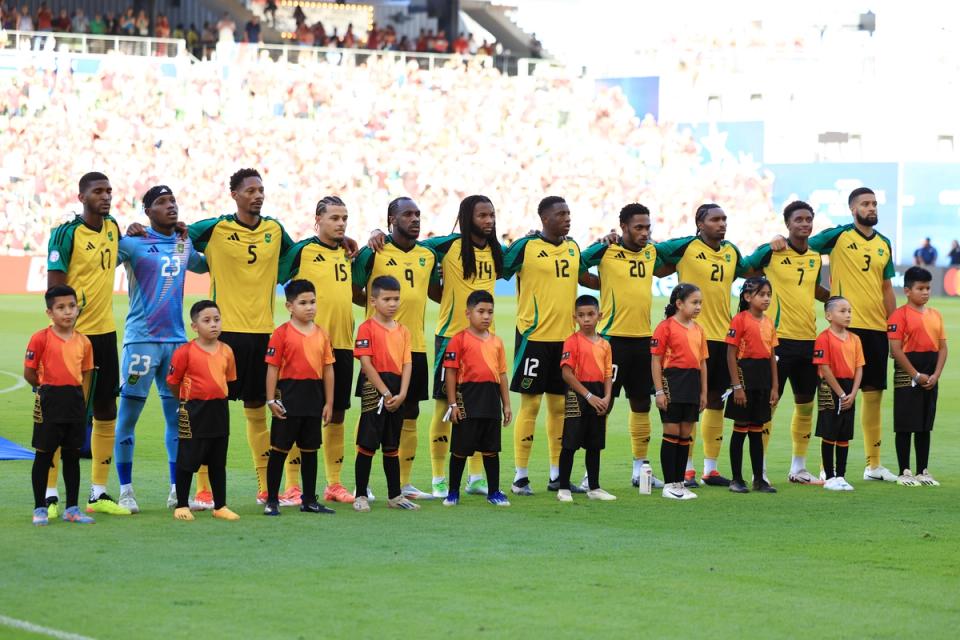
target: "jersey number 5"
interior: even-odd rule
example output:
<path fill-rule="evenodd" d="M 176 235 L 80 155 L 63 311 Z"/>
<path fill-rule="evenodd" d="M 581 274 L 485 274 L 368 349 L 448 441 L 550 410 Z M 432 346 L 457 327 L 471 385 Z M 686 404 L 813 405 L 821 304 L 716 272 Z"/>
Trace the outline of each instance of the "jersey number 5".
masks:
<path fill-rule="evenodd" d="M 255 243 L 248 246 L 248 250 L 247 252 L 250 257 L 246 264 L 254 264 L 257 260 L 256 247 Z"/>

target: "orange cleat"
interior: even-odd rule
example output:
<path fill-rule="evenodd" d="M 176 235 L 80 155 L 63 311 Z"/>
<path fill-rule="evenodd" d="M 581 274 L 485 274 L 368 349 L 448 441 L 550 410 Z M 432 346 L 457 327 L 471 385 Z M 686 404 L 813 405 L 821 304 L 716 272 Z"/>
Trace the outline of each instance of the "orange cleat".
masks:
<path fill-rule="evenodd" d="M 302 491 L 300 487 L 295 485 L 279 495 L 279 506 L 300 506 L 302 499 Z"/>
<path fill-rule="evenodd" d="M 353 503 L 356 497 L 348 491 L 342 484 L 336 483 L 325 488 L 323 498 L 325 502 Z"/>
<path fill-rule="evenodd" d="M 240 516 L 229 509 L 229 508 L 225 506 L 221 508 L 213 510 L 212 514 L 214 518 L 227 520 L 232 521 L 239 520 Z"/>
<path fill-rule="evenodd" d="M 189 521 L 195 520 L 195 518 L 188 507 L 179 507 L 174 510 L 173 517 L 178 520 Z"/>

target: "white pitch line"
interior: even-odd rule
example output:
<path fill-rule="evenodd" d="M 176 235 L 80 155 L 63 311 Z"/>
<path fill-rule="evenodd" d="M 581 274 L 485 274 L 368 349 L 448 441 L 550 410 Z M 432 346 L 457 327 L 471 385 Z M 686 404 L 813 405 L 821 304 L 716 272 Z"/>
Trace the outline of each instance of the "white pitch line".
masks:
<path fill-rule="evenodd" d="M 90 637 L 46 627 L 9 617 L 0 614 L 0 625 L 27 631 L 33 633 L 63 640 L 94 640 Z"/>
<path fill-rule="evenodd" d="M 0 375 L 4 375 L 9 376 L 15 379 L 16 383 L 11 386 L 6 388 L 0 389 L 0 394 L 3 394 L 15 391 L 26 386 L 26 381 L 20 376 L 16 374 L 6 371 L 0 371 Z"/>

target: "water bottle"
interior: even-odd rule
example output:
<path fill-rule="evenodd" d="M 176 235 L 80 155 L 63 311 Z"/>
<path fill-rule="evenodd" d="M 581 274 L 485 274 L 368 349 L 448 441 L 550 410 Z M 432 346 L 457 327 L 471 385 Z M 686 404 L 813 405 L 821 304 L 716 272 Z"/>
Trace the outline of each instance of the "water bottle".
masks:
<path fill-rule="evenodd" d="M 653 477 L 652 469 L 648 462 L 644 461 L 641 465 L 639 479 L 639 495 L 650 495 L 652 492 L 652 475 Z"/>

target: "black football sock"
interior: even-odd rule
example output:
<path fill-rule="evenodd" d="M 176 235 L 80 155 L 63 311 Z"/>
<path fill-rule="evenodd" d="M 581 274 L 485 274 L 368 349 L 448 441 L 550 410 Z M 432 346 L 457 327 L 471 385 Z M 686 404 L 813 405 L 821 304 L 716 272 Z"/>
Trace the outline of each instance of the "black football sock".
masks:
<path fill-rule="evenodd" d="M 309 504 L 314 502 L 317 498 L 318 451 L 301 451 L 301 467 L 300 471 L 301 475 L 303 490 L 301 501 L 302 504 Z"/>
<path fill-rule="evenodd" d="M 359 452 L 356 455 L 355 468 L 356 497 L 366 497 L 368 492 L 368 487 L 372 464 L 372 456 Z"/>
<path fill-rule="evenodd" d="M 177 502 L 177 508 L 189 507 L 189 499 L 193 474 L 191 471 L 185 469 L 178 465 L 175 471 L 175 479 Z"/>
<path fill-rule="evenodd" d="M 449 487 L 450 491 L 455 492 L 459 494 L 462 482 L 463 474 L 466 462 L 466 458 L 451 453 L 449 465 Z"/>
<path fill-rule="evenodd" d="M 838 442 L 836 448 L 836 474 L 840 477 L 845 477 L 846 467 L 849 450 L 848 442 L 844 441 L 842 442 Z"/>
<path fill-rule="evenodd" d="M 740 431 L 734 430 L 730 440 L 729 450 L 731 463 L 731 469 L 733 480 L 740 483 L 744 482 L 742 474 L 743 452 L 744 444 L 747 434 Z"/>
<path fill-rule="evenodd" d="M 826 478 L 830 479 L 836 476 L 835 471 L 834 454 L 835 444 L 826 440 L 821 440 L 821 452 L 822 464 Z"/>
<path fill-rule="evenodd" d="M 78 505 L 80 480 L 80 451 L 77 449 L 72 449 L 61 448 L 61 464 L 66 493 L 66 509 Z"/>
<path fill-rule="evenodd" d="M 560 489 L 571 490 L 570 477 L 572 472 L 575 449 L 562 448 L 560 453 L 559 462 L 559 470 L 558 479 Z"/>
<path fill-rule="evenodd" d="M 46 492 L 47 480 L 53 457 L 53 453 L 45 451 L 36 451 L 31 474 L 32 485 L 35 502 L 35 508 L 39 508 L 46 507 Z"/>
<path fill-rule="evenodd" d="M 763 463 L 764 455 L 763 450 L 762 431 L 756 430 L 748 433 L 751 464 L 754 481 L 759 482 L 763 480 Z"/>
<path fill-rule="evenodd" d="M 670 484 L 677 481 L 675 477 L 676 469 L 675 461 L 676 457 L 675 449 L 677 445 L 672 439 L 672 435 L 670 441 L 665 437 L 661 440 L 660 459 L 663 476 L 665 484 Z"/>
<path fill-rule="evenodd" d="M 214 500 L 214 508 L 218 510 L 226 506 L 227 495 L 226 488 L 226 465 L 228 445 L 228 436 L 215 438 L 211 445 L 207 460 L 208 470 L 208 475 Z"/>
<path fill-rule="evenodd" d="M 929 458 L 931 442 L 931 432 L 919 432 L 914 434 L 914 439 L 917 462 L 917 472 L 922 473 L 929 467 Z"/>
<path fill-rule="evenodd" d="M 401 495 L 400 471 L 399 458 L 395 451 L 393 455 L 382 455 L 382 465 L 386 477 L 388 488 L 388 497 L 392 499 Z"/>
<path fill-rule="evenodd" d="M 267 466 L 267 502 L 279 502 L 279 489 L 281 482 L 285 463 L 287 456 L 286 452 L 270 449 Z"/>
<path fill-rule="evenodd" d="M 483 464 L 486 475 L 488 487 L 488 496 L 500 490 L 499 481 L 500 465 L 499 454 L 483 455 Z"/>
<path fill-rule="evenodd" d="M 588 479 L 588 485 L 591 491 L 600 488 L 599 478 L 600 468 L 600 461 L 601 449 L 587 449 L 585 455 L 585 463 Z"/>
<path fill-rule="evenodd" d="M 895 444 L 896 452 L 899 468 L 899 475 L 903 475 L 904 471 L 910 468 L 910 455 L 911 433 L 907 432 L 899 432 L 895 434 Z"/>

